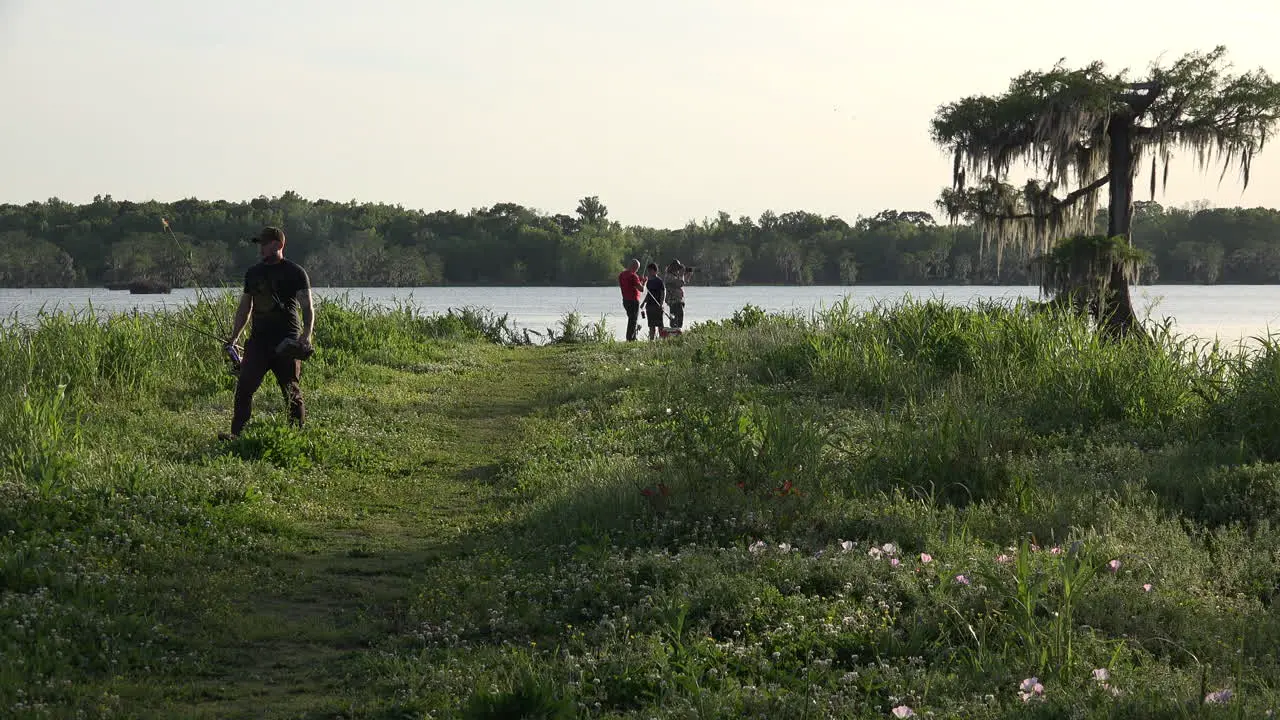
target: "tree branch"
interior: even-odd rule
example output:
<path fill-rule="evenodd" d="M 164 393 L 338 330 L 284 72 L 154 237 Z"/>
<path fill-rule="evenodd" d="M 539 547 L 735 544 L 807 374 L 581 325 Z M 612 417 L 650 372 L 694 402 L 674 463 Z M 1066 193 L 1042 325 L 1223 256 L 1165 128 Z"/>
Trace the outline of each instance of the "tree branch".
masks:
<path fill-rule="evenodd" d="M 1105 186 L 1110 181 L 1110 175 L 1105 175 L 1092 183 L 1074 191 L 1063 198 L 1063 200 L 1056 203 L 1056 207 L 1060 207 L 1072 204 L 1084 196 Z"/>
<path fill-rule="evenodd" d="M 1130 83 L 1128 87 L 1129 91 L 1120 96 L 1132 109 L 1136 117 L 1145 113 L 1160 95 L 1163 90 L 1162 84 L 1155 81 Z M 1145 93 L 1139 92 L 1145 90 Z"/>
<path fill-rule="evenodd" d="M 1068 194 L 1061 200 L 1054 200 L 1054 209 L 1058 210 L 1073 204 L 1090 193 L 1099 189 L 1107 184 L 1110 179 L 1109 175 L 1100 178 L 1091 183 Z M 990 216 L 990 219 L 1004 221 L 1034 219 L 1048 219 L 1048 215 L 1029 212 L 1012 215 L 1004 215 Z"/>

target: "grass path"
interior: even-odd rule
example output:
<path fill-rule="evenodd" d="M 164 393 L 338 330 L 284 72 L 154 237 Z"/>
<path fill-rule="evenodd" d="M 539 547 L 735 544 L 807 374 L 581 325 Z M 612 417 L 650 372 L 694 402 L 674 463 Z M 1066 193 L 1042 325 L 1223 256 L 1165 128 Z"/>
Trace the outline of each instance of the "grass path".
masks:
<path fill-rule="evenodd" d="M 299 478 L 301 506 L 322 508 L 318 519 L 304 522 L 298 550 L 265 558 L 251 576 L 231 575 L 226 591 L 231 599 L 217 628 L 209 628 L 212 662 L 205 677 L 170 688 L 171 705 L 158 713 L 162 716 L 243 718 L 364 716 L 380 700 L 362 695 L 361 657 L 402 629 L 403 610 L 424 573 L 446 553 L 459 552 L 456 540 L 502 519 L 499 499 L 485 480 L 493 474 L 522 432 L 521 420 L 547 406 L 547 392 L 566 376 L 566 351 L 554 348 L 492 348 L 477 349 L 474 367 L 439 369 L 434 372 L 391 371 L 377 383 L 358 378 L 330 380 L 314 401 L 316 422 L 338 423 L 325 417 L 325 402 L 342 397 L 344 418 L 367 413 L 382 423 L 387 473 L 374 477 L 340 473 L 327 487 L 308 489 L 305 474 Z"/>

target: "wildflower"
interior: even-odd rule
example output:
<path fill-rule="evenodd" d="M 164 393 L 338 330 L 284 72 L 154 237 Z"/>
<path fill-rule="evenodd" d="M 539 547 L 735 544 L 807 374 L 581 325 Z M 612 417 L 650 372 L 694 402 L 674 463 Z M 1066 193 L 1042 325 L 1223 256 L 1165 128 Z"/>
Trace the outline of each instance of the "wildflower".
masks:
<path fill-rule="evenodd" d="M 1230 689 L 1224 689 L 1208 693 L 1205 697 L 1205 703 L 1210 704 L 1225 704 L 1229 702 L 1233 694 Z"/>
<path fill-rule="evenodd" d="M 758 553 L 763 551 L 767 546 L 764 541 L 761 540 L 756 542 L 749 546 L 749 551 L 753 553 Z"/>
<path fill-rule="evenodd" d="M 877 547 L 871 547 L 868 552 L 868 555 L 873 558 L 878 559 L 883 555 L 883 551 Z"/>
<path fill-rule="evenodd" d="M 1106 564 L 1108 568 L 1111 573 L 1116 573 L 1121 566 L 1121 562 L 1117 559 L 1113 559 Z"/>
<path fill-rule="evenodd" d="M 897 547 L 892 543 L 885 543 L 881 548 L 885 554 L 895 554 L 897 551 Z"/>
<path fill-rule="evenodd" d="M 1005 554 L 1001 554 L 996 557 L 996 562 L 1000 564 L 1006 564 L 1011 563 L 1012 559 L 1009 555 Z"/>
<path fill-rule="evenodd" d="M 840 540 L 840 544 L 842 551 L 847 552 L 852 550 L 854 543 L 850 540 Z"/>
<path fill-rule="evenodd" d="M 1149 583 L 1145 583 L 1142 587 L 1144 591 L 1145 592 L 1149 592 L 1151 591 L 1153 586 Z"/>
<path fill-rule="evenodd" d="M 970 585 L 970 581 L 964 574 L 960 574 L 955 576 L 955 581 L 959 584 L 966 585 Z"/>
<path fill-rule="evenodd" d="M 898 567 L 900 564 L 900 560 L 897 558 L 892 558 L 890 561 L 891 566 L 894 567 Z"/>
<path fill-rule="evenodd" d="M 905 705 L 900 705 L 892 709 L 891 714 L 896 718 L 904 718 L 913 717 L 916 715 L 912 709 Z"/>
<path fill-rule="evenodd" d="M 933 558 L 930 554 L 926 553 L 921 553 L 919 557 L 922 564 L 927 564 L 931 562 Z"/>
<path fill-rule="evenodd" d="M 1044 686 L 1039 681 L 1037 677 L 1025 678 L 1020 684 L 1018 694 L 1024 703 L 1028 702 L 1033 698 L 1043 696 L 1044 692 Z"/>
<path fill-rule="evenodd" d="M 787 553 L 791 551 L 792 547 L 789 543 L 781 543 L 778 547 L 779 551 L 784 552 L 782 553 Z"/>
<path fill-rule="evenodd" d="M 1110 676 L 1109 671 L 1105 668 L 1100 668 L 1092 671 L 1092 675 L 1095 681 L 1097 681 L 1101 689 L 1107 691 L 1113 696 L 1117 696 L 1121 695 L 1121 691 L 1117 688 L 1112 686 L 1108 683 Z"/>
<path fill-rule="evenodd" d="M 1049 551 L 1050 554 L 1055 556 L 1060 555 L 1064 552 L 1060 546 L 1053 546 Z"/>

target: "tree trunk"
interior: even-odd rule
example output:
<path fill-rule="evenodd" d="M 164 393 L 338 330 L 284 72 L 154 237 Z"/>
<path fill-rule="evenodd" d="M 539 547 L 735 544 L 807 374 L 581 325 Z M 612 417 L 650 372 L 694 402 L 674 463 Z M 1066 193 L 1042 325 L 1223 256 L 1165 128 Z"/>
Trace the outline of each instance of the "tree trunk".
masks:
<path fill-rule="evenodd" d="M 1132 147 L 1133 114 L 1121 113 L 1114 116 L 1110 123 L 1108 237 L 1123 236 L 1131 243 L 1133 181 L 1136 162 Z M 1103 307 L 1099 308 L 1099 319 L 1105 332 L 1113 337 L 1122 337 L 1131 333 L 1142 334 L 1142 329 L 1134 312 L 1129 291 L 1129 285 L 1122 263 L 1112 263 L 1109 290 Z"/>

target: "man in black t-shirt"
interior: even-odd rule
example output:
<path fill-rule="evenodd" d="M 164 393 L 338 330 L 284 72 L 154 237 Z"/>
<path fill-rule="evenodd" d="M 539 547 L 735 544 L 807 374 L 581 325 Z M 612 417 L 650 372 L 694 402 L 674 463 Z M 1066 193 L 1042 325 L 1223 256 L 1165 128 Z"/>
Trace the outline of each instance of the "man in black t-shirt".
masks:
<path fill-rule="evenodd" d="M 258 243 L 261 261 L 246 271 L 243 290 L 228 346 L 233 346 L 251 317 L 252 326 L 241 361 L 229 439 L 237 437 L 250 417 L 253 397 L 268 370 L 274 374 L 288 404 L 290 417 L 297 426 L 302 427 L 305 413 L 300 385 L 301 359 L 310 355 L 314 317 L 309 277 L 303 268 L 282 256 L 286 241 L 284 230 L 276 227 L 267 227 L 250 241 Z"/>
<path fill-rule="evenodd" d="M 665 285 L 658 273 L 658 269 L 656 263 L 649 263 L 646 269 L 648 276 L 646 283 L 645 312 L 648 322 L 649 340 L 654 340 L 659 329 L 663 327 L 663 304 L 666 299 Z"/>

